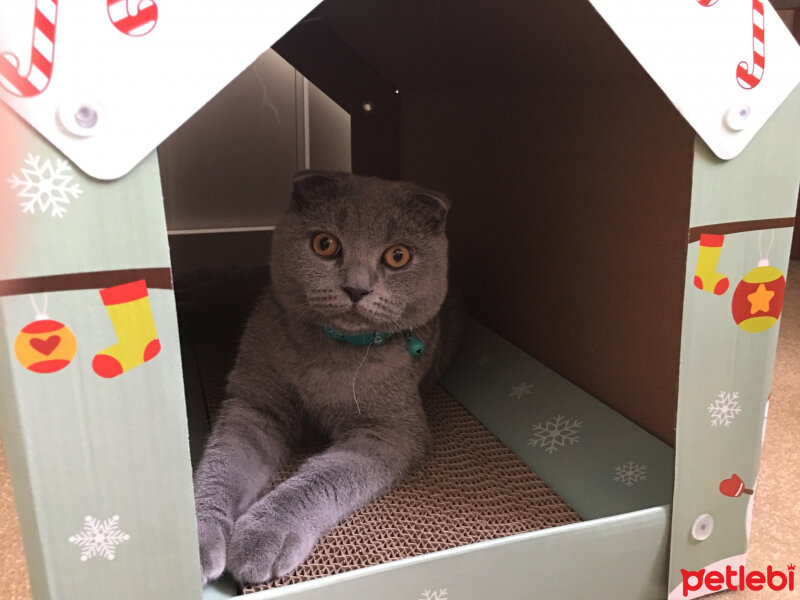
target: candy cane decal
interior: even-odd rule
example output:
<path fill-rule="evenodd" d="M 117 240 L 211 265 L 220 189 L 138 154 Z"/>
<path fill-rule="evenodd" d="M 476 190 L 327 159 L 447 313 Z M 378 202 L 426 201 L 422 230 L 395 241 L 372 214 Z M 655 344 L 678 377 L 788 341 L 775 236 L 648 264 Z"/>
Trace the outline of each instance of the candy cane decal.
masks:
<path fill-rule="evenodd" d="M 753 28 L 753 63 L 751 68 L 746 61 L 741 61 L 737 67 L 736 75 L 738 84 L 745 89 L 752 89 L 760 82 L 763 76 L 765 64 L 765 21 L 763 0 L 753 0 L 752 18 Z"/>
<path fill-rule="evenodd" d="M 758 85 L 764 75 L 765 61 L 765 21 L 763 0 L 753 0 L 752 4 L 753 46 L 753 61 L 752 68 L 745 60 L 739 63 L 736 70 L 737 83 L 744 89 L 751 89 Z M 713 6 L 719 0 L 696 0 L 700 5 L 706 7 Z"/>
<path fill-rule="evenodd" d="M 149 34 L 156 25 L 158 18 L 158 8 L 154 0 L 141 0 L 136 4 L 129 4 L 129 0 L 107 0 L 108 15 L 113 25 L 121 32 L 129 36 L 140 37 Z M 136 8 L 135 12 L 131 11 L 132 5 Z"/>
<path fill-rule="evenodd" d="M 36 0 L 31 51 L 31 58 L 29 70 L 25 75 L 20 73 L 20 62 L 17 56 L 9 52 L 0 53 L 0 84 L 9 92 L 19 97 L 32 97 L 41 94 L 48 86 L 52 76 L 55 47 L 55 38 L 58 0 Z"/>

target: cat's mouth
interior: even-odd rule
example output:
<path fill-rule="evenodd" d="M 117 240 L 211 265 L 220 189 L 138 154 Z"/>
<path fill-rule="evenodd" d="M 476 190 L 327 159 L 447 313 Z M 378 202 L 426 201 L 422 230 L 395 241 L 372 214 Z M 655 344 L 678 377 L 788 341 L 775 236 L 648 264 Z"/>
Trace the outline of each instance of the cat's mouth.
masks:
<path fill-rule="evenodd" d="M 348 333 L 363 333 L 377 330 L 388 331 L 398 331 L 402 330 L 398 323 L 387 315 L 383 315 L 360 303 L 353 303 L 350 307 L 343 311 L 327 315 L 327 320 L 326 325 Z"/>
<path fill-rule="evenodd" d="M 404 330 L 403 305 L 391 300 L 376 292 L 365 294 L 357 298 L 347 298 L 344 293 L 339 294 L 333 293 L 330 289 L 323 292 L 309 295 L 306 300 L 307 306 L 312 309 L 313 323 L 326 327 L 330 327 L 343 332 L 355 334 L 378 331 L 397 332 Z"/>

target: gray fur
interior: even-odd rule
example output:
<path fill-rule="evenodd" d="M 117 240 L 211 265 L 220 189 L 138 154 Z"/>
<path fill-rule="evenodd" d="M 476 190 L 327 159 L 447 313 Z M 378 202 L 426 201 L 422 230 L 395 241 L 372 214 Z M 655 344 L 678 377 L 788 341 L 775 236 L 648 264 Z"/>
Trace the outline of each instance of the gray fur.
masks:
<path fill-rule="evenodd" d="M 341 520 L 389 490 L 420 464 L 430 439 L 419 393 L 420 385 L 436 376 L 446 358 L 441 335 L 451 321 L 439 314 L 447 295 L 447 241 L 444 230 L 448 203 L 442 196 L 408 184 L 342 174 L 305 172 L 295 178 L 292 205 L 274 234 L 270 283 L 250 317 L 242 339 L 236 364 L 229 378 L 228 396 L 194 477 L 203 583 L 219 577 L 226 568 L 239 582 L 262 582 L 287 574 L 305 560 L 316 542 Z M 258 495 L 311 431 L 325 439 L 326 449 L 306 460 L 295 475 L 264 496 Z M 350 333 L 379 330 L 396 332 L 384 345 L 359 347 L 325 337 L 323 325 Z M 318 232 L 332 233 L 341 241 L 342 253 L 334 259 L 322 259 L 311 248 L 311 238 Z M 394 271 L 380 261 L 384 250 L 400 242 L 413 250 L 410 264 Z M 427 351 L 418 358 L 406 352 L 406 330 L 425 341 Z M 343 287 L 371 290 L 355 304 Z"/>

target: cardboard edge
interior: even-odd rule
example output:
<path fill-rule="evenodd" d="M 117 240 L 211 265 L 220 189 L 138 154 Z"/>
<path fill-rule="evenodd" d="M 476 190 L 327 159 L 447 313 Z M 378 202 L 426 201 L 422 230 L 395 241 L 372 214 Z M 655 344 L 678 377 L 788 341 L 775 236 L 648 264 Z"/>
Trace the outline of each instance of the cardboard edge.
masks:
<path fill-rule="evenodd" d="M 290 586 L 236 597 L 257 600 L 302 597 L 309 600 L 327 599 L 337 600 L 354 597 L 371 597 L 368 590 L 379 589 L 387 600 L 409 598 L 408 585 L 423 588 L 427 579 L 418 576 L 421 567 L 442 576 L 453 560 L 458 560 L 459 587 L 468 587 L 480 596 L 478 589 L 496 582 L 495 598 L 523 597 L 519 590 L 511 597 L 513 579 L 525 579 L 517 584 L 555 582 L 551 585 L 524 588 L 524 597 L 534 600 L 553 599 L 553 590 L 565 584 L 572 589 L 562 596 L 578 600 L 595 600 L 598 590 L 626 587 L 626 597 L 637 598 L 667 597 L 666 570 L 670 515 L 668 505 L 624 514 L 487 541 L 357 570 Z M 204 593 L 204 600 L 217 599 L 221 596 Z M 498 566 L 490 576 L 486 568 L 489 564 Z M 582 557 L 576 549 L 587 550 Z"/>

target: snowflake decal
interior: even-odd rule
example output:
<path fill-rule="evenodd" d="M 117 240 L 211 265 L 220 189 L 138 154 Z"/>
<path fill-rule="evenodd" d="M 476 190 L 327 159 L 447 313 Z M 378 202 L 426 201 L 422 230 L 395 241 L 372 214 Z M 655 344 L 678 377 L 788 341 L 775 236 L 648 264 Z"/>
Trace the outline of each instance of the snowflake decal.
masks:
<path fill-rule="evenodd" d="M 15 174 L 7 180 L 11 185 L 11 190 L 17 190 L 17 196 L 24 199 L 20 204 L 24 213 L 36 214 L 37 208 L 42 213 L 50 212 L 51 216 L 63 217 L 72 199 L 76 199 L 83 191 L 78 183 L 72 183 L 72 176 L 66 173 L 72 170 L 67 161 L 56 158 L 55 167 L 49 159 L 42 162 L 41 157 L 29 153 L 25 161 L 29 168 L 21 167 L 19 175 Z"/>
<path fill-rule="evenodd" d="M 523 382 L 516 386 L 513 386 L 509 395 L 510 396 L 519 399 L 526 395 L 531 395 L 534 384 L 528 384 Z"/>
<path fill-rule="evenodd" d="M 103 522 L 90 516 L 85 518 L 83 531 L 69 538 L 69 542 L 76 544 L 82 548 L 81 561 L 85 561 L 95 556 L 101 556 L 110 560 L 114 559 L 116 547 L 123 542 L 129 540 L 131 536 L 118 530 L 119 516 L 115 515 Z"/>
<path fill-rule="evenodd" d="M 580 437 L 577 432 L 582 426 L 582 422 L 577 420 L 570 421 L 569 419 L 561 415 L 557 415 L 554 419 L 547 420 L 544 424 L 540 423 L 533 426 L 533 436 L 529 441 L 528 445 L 535 447 L 540 447 L 550 454 L 556 452 L 559 448 L 563 447 L 568 443 L 571 445 L 580 442 Z"/>
<path fill-rule="evenodd" d="M 741 406 L 738 400 L 739 396 L 738 392 L 728 393 L 721 391 L 716 400 L 707 407 L 710 414 L 712 426 L 720 426 L 729 427 L 734 419 L 742 410 Z"/>
<path fill-rule="evenodd" d="M 627 487 L 631 487 L 635 484 L 646 480 L 646 472 L 647 466 L 638 464 L 633 461 L 629 461 L 622 465 L 615 467 L 615 475 L 613 480 Z"/>
<path fill-rule="evenodd" d="M 420 597 L 419 600 L 447 600 L 447 589 L 445 588 L 437 591 L 435 590 L 425 590 Z"/>

